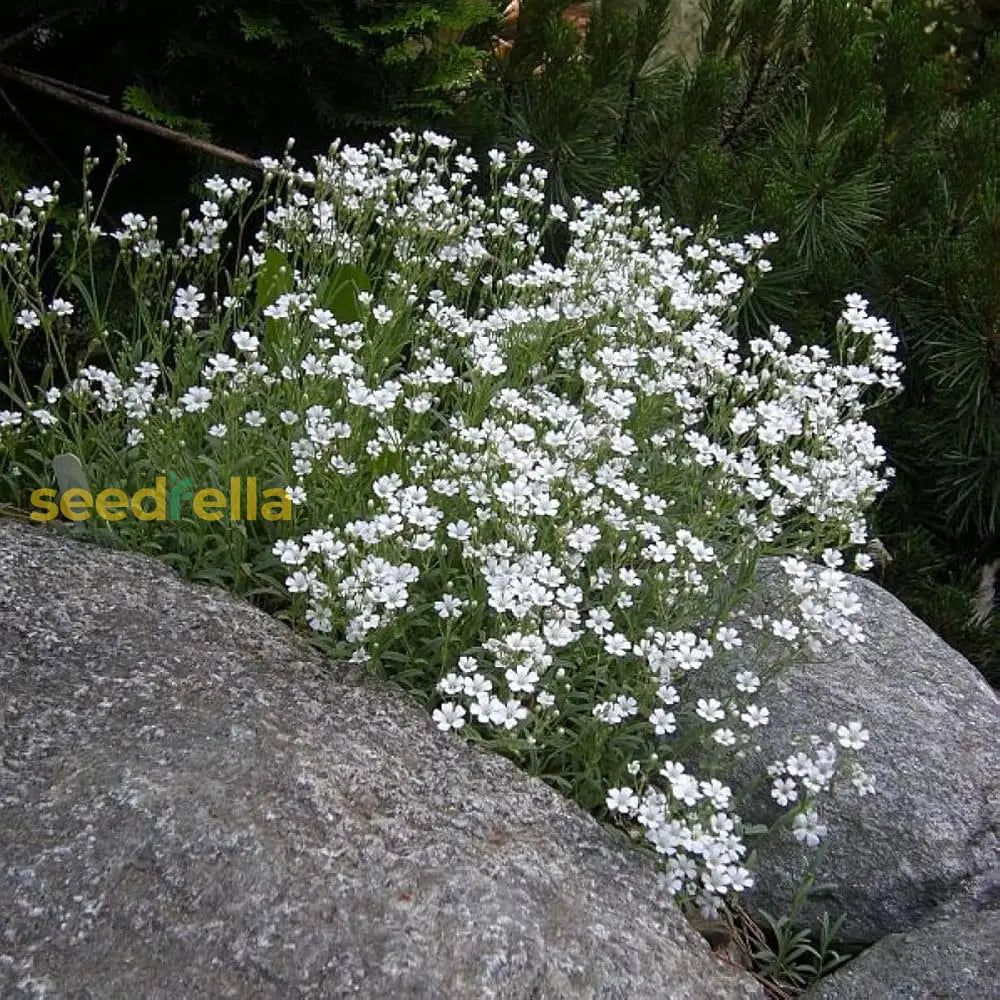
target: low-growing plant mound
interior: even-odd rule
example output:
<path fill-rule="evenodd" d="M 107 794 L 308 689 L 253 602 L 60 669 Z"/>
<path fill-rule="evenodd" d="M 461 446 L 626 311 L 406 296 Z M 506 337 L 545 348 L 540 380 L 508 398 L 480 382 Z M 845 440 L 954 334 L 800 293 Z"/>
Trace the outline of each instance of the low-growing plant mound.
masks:
<path fill-rule="evenodd" d="M 160 553 L 192 574 L 248 592 L 304 623 L 339 656 L 371 664 L 422 695 L 438 726 L 489 743 L 598 813 L 612 818 L 664 859 L 666 891 L 710 914 L 752 882 L 739 803 L 749 790 L 728 785 L 734 758 L 781 707 L 759 702 L 760 676 L 734 669 L 723 687 L 698 670 L 746 642 L 761 645 L 775 669 L 802 644 L 865 639 L 852 619 L 859 607 L 842 567 L 870 568 L 864 511 L 887 483 L 884 457 L 863 410 L 899 388 L 894 336 L 857 295 L 848 298 L 837 332 L 838 354 L 817 346 L 795 350 L 776 326 L 741 341 L 734 332 L 734 313 L 766 262 L 770 232 L 727 242 L 671 224 L 627 187 L 566 209 L 544 207 L 545 172 L 494 151 L 483 168 L 442 136 L 395 133 L 387 144 L 332 148 L 309 168 L 266 159 L 264 188 L 216 177 L 175 249 L 161 244 L 155 220 L 129 213 L 115 233 L 101 233 L 89 199 L 76 229 L 62 236 L 57 268 L 45 264 L 54 191 L 33 187 L 0 223 L 0 331 L 13 358 L 28 334 L 44 335 L 50 363 L 40 387 L 14 374 L 0 418 L 0 481 L 11 500 L 38 513 L 30 492 L 51 486 L 47 461 L 68 451 L 80 457 L 90 490 L 112 490 L 114 519 L 100 519 L 79 490 L 61 508 L 115 544 Z M 766 776 L 792 835 L 813 847 L 825 836 L 816 801 L 840 773 L 866 795 L 873 784 L 852 758 L 870 737 L 859 720 L 837 720 L 823 734 L 806 734 Z M 786 608 L 748 614 L 756 561 L 766 554 L 782 556 L 791 596 Z M 250 477 L 282 497 L 269 519 L 189 495 L 194 489 L 224 492 Z M 63 349 L 65 329 L 84 315 L 106 360 L 74 368 Z M 170 479 L 170 517 L 127 506 L 127 499 L 159 478 Z M 111 287 L 95 287 L 88 264 L 94 246 L 111 239 L 119 248 Z M 545 256 L 550 232 L 569 248 L 560 267 Z"/>

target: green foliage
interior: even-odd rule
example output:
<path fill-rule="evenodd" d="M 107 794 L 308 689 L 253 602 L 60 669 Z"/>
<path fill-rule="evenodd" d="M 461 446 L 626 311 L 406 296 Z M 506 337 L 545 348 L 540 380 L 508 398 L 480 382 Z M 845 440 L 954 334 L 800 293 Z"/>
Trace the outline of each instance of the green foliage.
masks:
<path fill-rule="evenodd" d="M 319 306 L 330 310 L 338 322 L 346 324 L 360 322 L 362 317 L 362 311 L 359 300 L 360 293 L 371 291 L 371 283 L 366 274 L 354 265 L 344 264 L 328 279 L 322 284 L 317 294 L 317 302 Z"/>
<path fill-rule="evenodd" d="M 884 584 L 894 591 L 904 595 L 909 606 L 918 617 L 930 623 L 946 642 L 959 650 L 978 666 L 988 682 L 1000 689 L 1000 615 L 995 614 L 981 624 L 973 621 L 971 596 L 978 591 L 981 573 L 981 559 L 956 559 L 942 547 L 938 537 L 922 526 L 900 533 L 892 552 L 892 560 L 885 569 Z M 896 500 L 896 515 L 904 518 L 907 512 L 905 495 Z"/>
<path fill-rule="evenodd" d="M 965 579 L 971 562 L 992 557 L 1000 535 L 1000 53 L 997 0 L 701 0 L 617 0 L 585 5 L 587 24 L 565 18 L 565 0 L 527 0 L 506 38 L 514 47 L 489 55 L 504 0 L 388 0 L 379 4 L 328 0 L 186 0 L 165 6 L 133 0 L 85 0 L 62 17 L 57 0 L 12 0 L 0 17 L 0 39 L 39 24 L 0 60 L 106 92 L 113 104 L 156 122 L 253 153 L 281 146 L 290 133 L 307 149 L 324 148 L 334 134 L 355 140 L 400 123 L 455 131 L 480 150 L 526 138 L 536 147 L 535 162 L 549 171 L 547 198 L 562 202 L 626 183 L 694 229 L 716 217 L 723 233 L 772 229 L 783 238 L 739 316 L 744 332 L 773 321 L 808 343 L 830 328 L 836 301 L 850 290 L 862 291 L 905 341 L 908 392 L 879 418 L 884 440 L 899 471 L 899 487 L 881 504 L 879 533 L 894 552 L 920 527 L 947 568 L 927 570 L 929 579 Z M 13 117 L 0 139 L 0 194 L 23 185 L 22 154 L 74 161 L 89 132 L 62 116 L 34 114 L 13 83 L 8 94 L 28 111 L 33 134 Z M 900 582 L 902 597 L 921 603 L 934 626 L 945 629 L 951 599 L 943 588 L 938 608 Z"/>
<path fill-rule="evenodd" d="M 33 157 L 24 144 L 0 135 L 0 211 L 9 211 L 14 203 L 14 193 L 28 187 L 32 179 L 32 171 L 38 169 L 37 159 Z"/>
<path fill-rule="evenodd" d="M 110 95 L 111 105 L 199 138 L 213 134 L 219 142 L 251 154 L 281 146 L 290 134 L 311 148 L 324 148 L 333 138 L 391 125 L 420 123 L 447 110 L 451 94 L 468 84 L 484 57 L 484 42 L 500 8 L 494 0 L 386 0 L 377 4 L 360 0 L 185 0 L 153 5 L 143 0 L 86 0 L 38 34 L 29 32 L 2 57 L 13 64 Z M 44 26 L 57 6 L 47 0 L 18 0 L 0 19 L 0 41 L 35 25 Z"/>
<path fill-rule="evenodd" d="M 345 324 L 359 322 L 363 316 L 358 296 L 361 292 L 371 292 L 371 283 L 365 272 L 353 264 L 344 264 L 320 284 L 316 294 L 315 307 L 330 310 L 337 322 Z M 264 260 L 255 278 L 255 304 L 259 310 L 273 304 L 282 296 L 292 292 L 294 286 L 293 265 L 286 254 L 272 247 L 265 251 Z M 278 336 L 283 326 L 280 322 L 270 319 L 268 323 L 268 333 L 272 336 Z"/>
<path fill-rule="evenodd" d="M 124 110 L 131 112 L 152 122 L 195 137 L 206 140 L 211 139 L 211 131 L 208 125 L 202 120 L 175 113 L 168 110 L 147 90 L 139 86 L 128 86 L 123 93 L 122 104 Z"/>
<path fill-rule="evenodd" d="M 274 303 L 280 295 L 290 293 L 293 287 L 293 279 L 290 262 L 285 254 L 274 248 L 268 248 L 264 255 L 264 261 L 257 274 L 255 286 L 255 304 L 260 308 Z"/>
<path fill-rule="evenodd" d="M 762 718 L 752 673 L 729 691 L 727 655 L 742 632 L 767 675 L 820 636 L 830 640 L 847 628 L 846 578 L 806 572 L 757 630 L 743 626 L 760 554 L 776 552 L 826 558 L 862 544 L 855 526 L 884 483 L 862 414 L 884 394 L 859 389 L 868 375 L 889 393 L 897 387 L 893 358 L 874 342 L 862 311 L 840 325 L 844 359 L 788 357 L 789 338 L 772 330 L 770 351 L 742 345 L 720 329 L 760 257 L 751 238 L 745 254 L 670 226 L 629 197 L 576 207 L 569 272 L 544 267 L 543 231 L 569 214 L 544 214 L 540 175 L 522 164 L 530 149 L 482 169 L 437 134 L 415 146 L 403 136 L 364 150 L 334 145 L 307 175 L 290 156 L 266 172 L 259 195 L 245 179 L 210 178 L 198 214 L 186 213 L 180 243 L 160 241 L 157 222 L 133 213 L 103 235 L 94 224 L 104 198 L 88 199 L 68 227 L 52 227 L 58 192 L 35 185 L 14 217 L 0 216 L 0 337 L 13 357 L 14 377 L 0 389 L 0 502 L 53 519 L 58 511 L 33 489 L 84 483 L 120 508 L 152 483 L 190 489 L 192 503 L 157 514 L 134 505 L 117 519 L 91 495 L 63 518 L 102 541 L 159 556 L 196 579 L 231 587 L 327 637 L 335 658 L 366 662 L 418 693 L 440 730 L 465 730 L 648 845 L 649 816 L 704 860 L 690 862 L 664 847 L 665 890 L 709 915 L 750 883 L 744 840 L 766 833 L 724 813 L 744 793 L 697 777 L 732 779 L 742 726 L 748 743 Z M 281 498 L 278 515 L 199 509 L 198 493 L 252 477 Z M 740 477 L 772 480 L 798 455 L 803 472 L 765 513 L 733 476 L 736 450 L 752 464 Z M 92 327 L 108 368 L 74 366 L 61 335 L 71 321 Z M 827 783 L 801 785 L 784 818 L 819 843 L 814 803 Z M 737 427 L 739 414 L 806 403 L 799 428 Z M 35 330 L 52 350 L 52 363 L 39 379 L 23 377 L 18 346 Z M 828 463 L 844 470 L 825 505 L 803 510 L 793 499 L 829 483 Z M 794 935 L 776 965 L 783 976 L 800 972 L 808 949 Z M 863 782 L 850 748 L 828 742 L 824 758 Z M 673 281 L 706 290 L 696 301 L 672 301 Z M 115 267 L 95 275 L 93 249 L 104 243 Z M 48 273 L 56 245 L 66 248 L 54 275 Z M 111 175 L 130 159 L 120 142 Z M 619 351 L 608 351 L 609 331 L 617 323 Z M 713 679 L 706 660 L 724 663 Z"/>
<path fill-rule="evenodd" d="M 524 136 L 536 146 L 535 160 L 549 171 L 549 198 L 563 202 L 577 194 L 592 197 L 611 183 L 628 183 L 692 228 L 717 218 L 723 233 L 776 230 L 782 242 L 769 253 L 774 269 L 762 277 L 739 318 L 744 331 L 775 322 L 806 343 L 818 341 L 831 318 L 831 305 L 852 289 L 866 295 L 904 341 L 908 392 L 880 417 L 884 441 L 899 472 L 899 486 L 881 505 L 879 532 L 893 551 L 918 525 L 931 536 L 952 577 L 991 557 L 1000 541 L 1000 45 L 996 3 L 907 1 L 846 4 L 840 0 L 704 0 L 700 46 L 677 34 L 694 19 L 691 3 L 617 0 L 599 5 L 582 40 L 558 15 L 561 2 L 526 4 L 510 54 L 496 61 L 469 104 L 461 128 L 474 141 L 509 145 Z M 928 618 L 942 628 L 948 597 Z"/>
<path fill-rule="evenodd" d="M 884 273 L 898 316 L 907 329 L 912 375 L 910 396 L 895 413 L 896 459 L 919 503 L 921 524 L 940 534 L 974 540 L 1000 537 L 1000 218 L 998 183 L 1000 176 L 1000 96 L 999 92 L 943 112 L 916 145 L 916 155 L 899 165 L 891 216 L 897 224 L 885 238 Z"/>
<path fill-rule="evenodd" d="M 850 956 L 836 951 L 835 946 L 844 920 L 843 916 L 832 922 L 825 913 L 817 931 L 799 927 L 795 923 L 802 902 L 798 893 L 789 914 L 777 918 L 763 910 L 761 914 L 767 925 L 768 939 L 763 939 L 753 955 L 755 970 L 766 981 L 781 988 L 799 991 L 818 981 L 846 962 Z"/>

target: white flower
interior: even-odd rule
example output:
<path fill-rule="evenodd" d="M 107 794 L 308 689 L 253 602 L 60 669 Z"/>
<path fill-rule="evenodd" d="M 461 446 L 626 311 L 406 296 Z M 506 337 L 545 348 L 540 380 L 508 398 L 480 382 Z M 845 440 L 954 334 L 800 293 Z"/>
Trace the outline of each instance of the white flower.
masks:
<path fill-rule="evenodd" d="M 232 335 L 233 343 L 237 349 L 247 354 L 256 354 L 259 348 L 259 342 L 258 338 L 252 335 L 248 331 L 242 330 L 237 330 Z"/>
<path fill-rule="evenodd" d="M 772 632 L 776 637 L 788 640 L 793 640 L 799 635 L 800 631 L 799 627 L 786 618 L 779 621 L 772 622 Z"/>
<path fill-rule="evenodd" d="M 620 633 L 613 633 L 604 637 L 604 647 L 607 653 L 612 656 L 617 658 L 621 658 L 626 656 L 630 653 L 632 644 L 627 637 Z"/>
<path fill-rule="evenodd" d="M 323 332 L 333 328 L 336 324 L 336 319 L 333 313 L 328 309 L 317 308 L 312 311 L 309 316 L 310 322 Z"/>
<path fill-rule="evenodd" d="M 41 187 L 30 187 L 24 194 L 24 200 L 29 204 L 36 208 L 43 208 L 51 203 L 55 200 L 55 196 L 48 184 Z"/>
<path fill-rule="evenodd" d="M 638 797 L 630 787 L 610 788 L 606 797 L 606 805 L 610 812 L 627 813 L 637 810 L 639 803 Z"/>
<path fill-rule="evenodd" d="M 676 720 L 674 714 L 666 711 L 661 708 L 656 708 L 650 713 L 649 720 L 650 724 L 654 727 L 654 732 L 660 736 L 674 733 L 677 729 Z"/>
<path fill-rule="evenodd" d="M 283 539 L 274 543 L 272 550 L 273 554 L 278 557 L 282 564 L 296 566 L 302 565 L 306 558 L 306 552 L 299 544 L 292 540 Z"/>
<path fill-rule="evenodd" d="M 717 631 L 715 637 L 726 652 L 742 645 L 742 641 L 737 630 L 729 627 L 720 627 Z M 739 680 L 740 675 L 737 675 L 737 680 Z"/>
<path fill-rule="evenodd" d="M 446 702 L 432 712 L 432 717 L 439 730 L 446 732 L 461 729 L 465 723 L 466 711 L 464 707 L 453 702 Z"/>
<path fill-rule="evenodd" d="M 587 627 L 593 632 L 598 635 L 613 631 L 613 622 L 611 616 L 605 608 L 599 607 L 594 607 L 588 614 L 586 622 Z"/>
<path fill-rule="evenodd" d="M 48 427 L 55 426 L 58 422 L 57 418 L 50 412 L 45 409 L 35 409 L 30 411 L 32 417 L 42 426 Z"/>
<path fill-rule="evenodd" d="M 466 520 L 458 520 L 460 521 L 450 523 L 446 525 L 446 532 L 449 538 L 459 541 L 468 541 L 472 536 L 472 527 Z"/>
<path fill-rule="evenodd" d="M 453 672 L 449 672 L 443 679 L 438 682 L 437 688 L 441 693 L 452 696 L 465 692 L 467 679 Z"/>
<path fill-rule="evenodd" d="M 758 676 L 750 671 L 741 671 L 735 675 L 735 679 L 737 690 L 746 693 L 754 693 L 760 688 L 760 680 Z"/>
<path fill-rule="evenodd" d="M 776 778 L 772 784 L 771 795 L 781 807 L 787 806 L 792 801 L 797 800 L 796 782 L 790 778 Z"/>
<path fill-rule="evenodd" d="M 206 387 L 194 386 L 181 395 L 178 401 L 185 412 L 191 413 L 200 412 L 207 410 L 213 397 L 212 391 Z"/>
<path fill-rule="evenodd" d="M 769 709 L 752 704 L 747 706 L 746 710 L 740 714 L 740 718 L 749 728 L 753 729 L 762 726 L 766 726 L 770 720 L 770 716 Z"/>
<path fill-rule="evenodd" d="M 680 696 L 676 689 L 673 685 L 662 685 L 656 690 L 657 697 L 664 705 L 669 706 L 676 704 L 680 701 Z"/>
<path fill-rule="evenodd" d="M 505 677 L 512 692 L 532 693 L 540 678 L 538 672 L 529 665 L 521 664 L 515 668 L 505 670 Z"/>
<path fill-rule="evenodd" d="M 800 842 L 811 848 L 817 847 L 822 839 L 827 833 L 827 826 L 819 822 L 816 810 L 809 810 L 795 816 L 792 831 L 796 839 Z"/>
<path fill-rule="evenodd" d="M 866 745 L 870 738 L 870 732 L 858 721 L 852 721 L 845 725 L 837 726 L 836 733 L 839 744 L 843 747 L 855 750 L 860 750 Z"/>
<path fill-rule="evenodd" d="M 725 718 L 725 711 L 720 703 L 717 699 L 711 698 L 708 699 L 702 698 L 697 700 L 696 709 L 696 713 L 707 722 L 711 723 L 719 721 Z"/>
<path fill-rule="evenodd" d="M 451 594 L 444 594 L 441 599 L 435 602 L 433 606 L 439 617 L 446 620 L 460 617 L 463 608 L 467 602 Z"/>
<path fill-rule="evenodd" d="M 301 593 L 308 592 L 313 579 L 312 574 L 299 570 L 287 577 L 285 581 L 286 589 L 291 593 Z"/>
<path fill-rule="evenodd" d="M 855 557 L 855 567 L 858 572 L 869 572 L 874 566 L 874 559 L 868 553 L 860 552 Z"/>
<path fill-rule="evenodd" d="M 173 316 L 184 321 L 190 321 L 200 316 L 200 303 L 205 300 L 205 294 L 192 285 L 188 285 L 184 288 L 178 288 L 175 292 L 175 300 L 173 312 Z"/>

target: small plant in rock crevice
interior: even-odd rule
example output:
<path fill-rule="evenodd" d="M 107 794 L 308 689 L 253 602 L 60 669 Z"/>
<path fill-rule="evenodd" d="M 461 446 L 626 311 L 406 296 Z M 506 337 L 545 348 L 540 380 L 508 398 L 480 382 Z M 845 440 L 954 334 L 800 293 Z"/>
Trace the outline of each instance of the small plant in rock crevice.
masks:
<path fill-rule="evenodd" d="M 822 857 L 825 852 L 821 849 L 814 854 L 808 870 L 789 905 L 787 912 L 779 917 L 762 910 L 754 921 L 739 905 L 735 906 L 740 930 L 740 945 L 744 954 L 753 964 L 754 971 L 771 994 L 780 1000 L 797 995 L 808 986 L 831 973 L 851 959 L 851 952 L 838 950 L 839 935 L 847 914 L 834 919 L 826 912 L 816 924 L 809 926 L 802 916 L 809 895 L 815 886 L 817 874 L 822 866 Z"/>
<path fill-rule="evenodd" d="M 85 521 L 95 536 L 170 559 L 194 575 L 288 607 L 335 654 L 393 676 L 423 699 L 437 727 L 485 742 L 641 840 L 662 859 L 663 879 L 653 888 L 712 916 L 751 884 L 747 830 L 738 810 L 747 790 L 731 786 L 734 763 L 782 706 L 762 703 L 762 682 L 804 646 L 864 641 L 846 566 L 867 570 L 865 510 L 889 481 L 866 409 L 899 389 L 895 337 L 859 296 L 848 296 L 832 348 L 796 348 L 777 326 L 741 340 L 734 332 L 735 310 L 767 263 L 770 232 L 729 241 L 669 223 L 627 187 L 565 209 L 544 205 L 545 171 L 525 166 L 527 143 L 513 157 L 494 150 L 484 168 L 442 135 L 401 133 L 358 149 L 335 144 L 307 168 L 290 156 L 265 160 L 264 186 L 214 177 L 176 248 L 163 246 L 154 220 L 130 212 L 112 234 L 100 230 L 89 198 L 55 271 L 41 254 L 56 192 L 32 187 L 0 221 L 0 335 L 13 359 L 26 332 L 42 331 L 52 351 L 41 386 L 12 376 L 0 420 L 0 490 L 24 509 L 55 454 L 78 454 L 94 486 L 133 492 L 167 472 L 213 488 L 247 475 L 286 490 L 294 520 Z M 874 783 L 854 759 L 870 738 L 860 719 L 830 719 L 824 733 L 808 734 L 765 774 L 789 836 L 813 848 L 824 840 L 821 798 L 839 780 L 868 795 Z M 109 362 L 66 371 L 59 338 L 69 318 L 83 312 Z M 786 606 L 747 613 L 757 560 L 776 554 L 789 585 Z M 115 288 L 88 284 L 90 247 L 116 242 Z M 545 236 L 556 228 L 569 248 L 559 264 L 545 257 Z M 734 666 L 737 648 L 754 646 L 760 670 Z"/>

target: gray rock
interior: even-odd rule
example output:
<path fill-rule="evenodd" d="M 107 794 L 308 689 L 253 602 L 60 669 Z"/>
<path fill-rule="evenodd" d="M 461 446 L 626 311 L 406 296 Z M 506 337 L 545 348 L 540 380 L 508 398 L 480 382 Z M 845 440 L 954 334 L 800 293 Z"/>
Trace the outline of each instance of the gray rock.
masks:
<path fill-rule="evenodd" d="M 933 922 L 917 930 L 884 938 L 851 963 L 803 994 L 803 1000 L 975 1000 L 998 1000 L 1000 996 L 1000 911 L 967 914 Z"/>
<path fill-rule="evenodd" d="M 971 664 L 939 638 L 896 599 L 870 580 L 853 578 L 864 608 L 860 620 L 868 641 L 860 645 L 838 644 L 799 661 L 765 686 L 760 701 L 772 708 L 772 724 L 758 731 L 761 750 L 749 756 L 747 773 L 759 773 L 771 760 L 787 756 L 792 738 L 805 732 L 824 734 L 826 722 L 860 719 L 871 732 L 871 740 L 859 759 L 876 778 L 878 794 L 860 798 L 847 782 L 833 790 L 821 810 L 829 829 L 827 855 L 805 916 L 848 914 L 843 933 L 847 941 L 864 944 L 922 925 L 938 907 L 983 908 L 1000 900 L 1000 700 Z M 779 915 L 786 912 L 811 856 L 786 833 L 761 848 L 757 881 L 748 898 L 751 905 Z M 763 603 L 772 611 L 788 598 L 780 568 L 770 559 L 762 566 Z M 743 817 L 766 822 L 774 818 L 775 809 L 765 790 Z M 742 649 L 730 665 L 761 669 L 752 651 Z"/>
<path fill-rule="evenodd" d="M 749 975 L 722 964 L 667 900 L 654 863 L 617 843 L 588 816 L 509 764 L 438 732 L 424 712 L 396 689 L 330 664 L 271 618 L 220 592 L 189 586 L 152 560 L 87 547 L 25 524 L 0 523 L 0 902 L 0 997 L 161 998 L 257 998 L 593 998 L 715 1000 L 764 997 Z"/>

